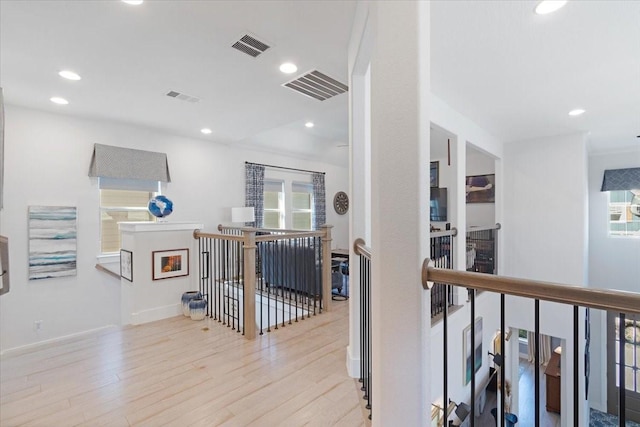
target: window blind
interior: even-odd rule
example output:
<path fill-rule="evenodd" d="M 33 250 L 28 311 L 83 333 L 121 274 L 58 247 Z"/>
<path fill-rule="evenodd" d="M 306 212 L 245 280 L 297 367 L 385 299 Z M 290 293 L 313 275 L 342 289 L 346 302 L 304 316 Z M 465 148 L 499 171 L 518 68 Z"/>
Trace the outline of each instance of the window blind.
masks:
<path fill-rule="evenodd" d="M 167 155 L 163 153 L 132 149 L 99 144 L 95 144 L 89 170 L 89 176 L 94 177 L 149 181 L 154 181 L 171 182 L 168 165 Z"/>

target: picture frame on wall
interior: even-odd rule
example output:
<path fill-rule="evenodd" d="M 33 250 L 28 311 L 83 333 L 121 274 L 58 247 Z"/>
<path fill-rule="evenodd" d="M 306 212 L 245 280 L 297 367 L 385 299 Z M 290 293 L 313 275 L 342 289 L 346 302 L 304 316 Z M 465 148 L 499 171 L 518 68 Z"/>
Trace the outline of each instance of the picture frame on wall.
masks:
<path fill-rule="evenodd" d="M 189 251 L 188 247 L 183 249 L 177 249 L 152 252 L 152 280 L 158 280 L 188 276 L 189 274 Z"/>
<path fill-rule="evenodd" d="M 471 325 L 468 325 L 463 332 L 463 366 L 464 370 L 463 375 L 463 385 L 467 385 L 471 380 L 472 373 L 471 360 L 472 343 L 471 334 Z M 482 351 L 482 339 L 483 335 L 482 326 L 482 317 L 478 317 L 475 321 L 475 373 L 481 368 L 483 356 Z"/>
<path fill-rule="evenodd" d="M 121 249 L 120 254 L 120 277 L 131 282 L 133 281 L 133 256 L 132 252 L 127 250 Z"/>
<path fill-rule="evenodd" d="M 470 204 L 473 203 L 495 203 L 495 174 L 487 174 L 483 175 L 466 176 L 466 203 Z"/>
<path fill-rule="evenodd" d="M 435 187 L 435 188 L 439 187 L 439 161 L 432 161 L 434 162 L 430 162 L 430 187 Z"/>

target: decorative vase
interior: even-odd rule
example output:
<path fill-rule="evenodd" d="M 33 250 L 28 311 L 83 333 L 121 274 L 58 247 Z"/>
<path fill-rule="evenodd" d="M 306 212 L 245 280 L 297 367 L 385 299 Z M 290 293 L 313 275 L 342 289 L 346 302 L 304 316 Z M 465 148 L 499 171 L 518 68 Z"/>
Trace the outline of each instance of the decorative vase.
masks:
<path fill-rule="evenodd" d="M 192 320 L 203 320 L 206 315 L 207 304 L 207 300 L 201 297 L 199 298 L 195 298 L 189 301 L 189 307 L 190 315 Z"/>
<path fill-rule="evenodd" d="M 184 293 L 183 293 L 181 298 L 182 306 L 182 311 L 184 316 L 188 317 L 190 316 L 190 312 L 189 303 L 192 299 L 197 298 L 202 298 L 202 294 L 198 291 L 188 291 Z"/>

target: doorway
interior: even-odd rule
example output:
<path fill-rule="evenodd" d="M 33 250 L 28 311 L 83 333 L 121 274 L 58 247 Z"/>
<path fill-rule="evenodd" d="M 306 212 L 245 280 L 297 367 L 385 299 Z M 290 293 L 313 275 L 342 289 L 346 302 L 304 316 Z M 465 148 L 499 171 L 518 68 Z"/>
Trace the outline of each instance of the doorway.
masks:
<path fill-rule="evenodd" d="M 618 406 L 620 361 L 619 354 L 620 342 L 619 337 L 620 327 L 624 328 L 624 371 L 626 420 L 640 422 L 640 315 L 627 315 L 622 323 L 619 314 L 608 311 L 607 318 L 607 409 L 610 414 L 617 415 L 619 411 Z"/>

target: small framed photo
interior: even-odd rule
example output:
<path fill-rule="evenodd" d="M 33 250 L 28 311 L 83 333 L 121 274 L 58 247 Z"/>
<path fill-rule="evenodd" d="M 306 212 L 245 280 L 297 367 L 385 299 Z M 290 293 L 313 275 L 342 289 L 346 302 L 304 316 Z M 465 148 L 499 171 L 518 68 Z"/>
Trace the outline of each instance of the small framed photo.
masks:
<path fill-rule="evenodd" d="M 133 255 L 131 251 L 121 249 L 120 254 L 120 276 L 125 279 L 131 282 L 133 281 L 133 264 L 132 259 Z"/>
<path fill-rule="evenodd" d="M 152 254 L 152 276 L 153 280 L 158 280 L 178 277 L 189 276 L 189 250 L 185 248 L 183 249 L 179 249 L 160 251 L 154 251 Z"/>
<path fill-rule="evenodd" d="M 439 187 L 439 161 L 432 161 L 434 162 L 430 162 L 430 187 L 434 187 L 435 188 Z"/>

